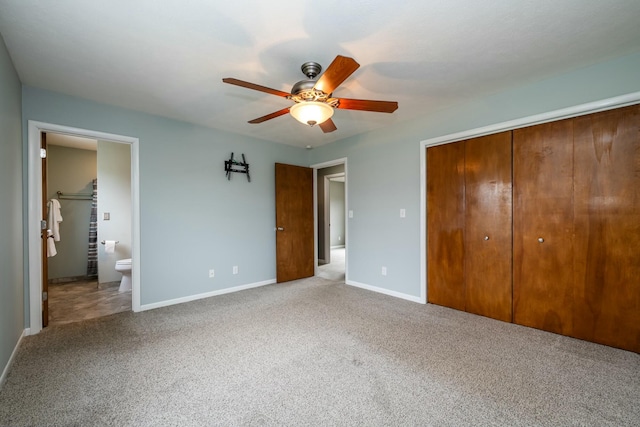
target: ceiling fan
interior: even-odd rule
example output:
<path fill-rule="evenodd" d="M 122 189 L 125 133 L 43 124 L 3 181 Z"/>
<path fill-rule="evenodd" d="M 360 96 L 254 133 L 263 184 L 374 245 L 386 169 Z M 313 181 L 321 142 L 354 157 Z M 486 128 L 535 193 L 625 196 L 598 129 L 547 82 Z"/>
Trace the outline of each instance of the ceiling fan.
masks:
<path fill-rule="evenodd" d="M 384 101 L 338 98 L 332 97 L 333 91 L 361 66 L 352 58 L 338 55 L 321 76 L 317 80 L 313 79 L 321 73 L 322 67 L 317 62 L 306 62 L 301 67 L 302 72 L 307 78 L 294 84 L 290 93 L 232 78 L 222 78 L 223 82 L 259 91 L 293 100 L 296 103 L 292 106 L 252 120 L 247 123 L 256 124 L 290 113 L 297 120 L 310 126 L 318 125 L 324 133 L 332 132 L 337 129 L 331 118 L 336 108 L 341 109 L 391 113 L 398 108 L 398 103 L 394 101 Z"/>

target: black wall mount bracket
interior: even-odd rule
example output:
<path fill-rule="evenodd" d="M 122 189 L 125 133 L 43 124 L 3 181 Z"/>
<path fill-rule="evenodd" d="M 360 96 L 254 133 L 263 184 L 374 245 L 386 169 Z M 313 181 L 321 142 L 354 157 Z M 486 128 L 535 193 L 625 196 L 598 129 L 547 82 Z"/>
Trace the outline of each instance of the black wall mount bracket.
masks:
<path fill-rule="evenodd" d="M 234 160 L 234 153 L 232 152 L 229 160 L 225 160 L 225 169 L 226 175 L 229 181 L 231 178 L 231 173 L 242 173 L 246 174 L 248 182 L 251 182 L 249 170 L 249 165 L 246 161 L 244 153 L 242 156 L 242 162 Z"/>

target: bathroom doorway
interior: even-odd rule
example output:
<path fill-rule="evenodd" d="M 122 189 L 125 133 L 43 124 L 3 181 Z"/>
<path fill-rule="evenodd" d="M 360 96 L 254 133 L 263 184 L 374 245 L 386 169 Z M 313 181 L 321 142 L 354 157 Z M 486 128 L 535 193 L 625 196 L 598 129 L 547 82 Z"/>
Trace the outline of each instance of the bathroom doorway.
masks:
<path fill-rule="evenodd" d="M 43 325 L 56 325 L 75 322 L 131 310 L 131 290 L 123 291 L 119 289 L 121 274 L 115 271 L 115 260 L 131 258 L 131 162 L 130 145 L 46 131 L 43 137 L 46 141 L 47 153 L 42 187 L 47 196 L 48 228 L 53 231 L 47 241 L 47 258 L 43 265 L 46 270 L 48 293 L 48 309 L 43 315 Z M 99 243 L 110 237 L 117 238 L 118 243 L 111 254 L 106 254 L 105 247 Z M 98 210 L 103 214 L 98 217 Z"/>
<path fill-rule="evenodd" d="M 127 213 L 123 215 L 129 218 L 130 227 L 128 231 L 128 249 L 131 259 L 131 290 L 126 310 L 140 311 L 140 275 L 137 266 L 140 258 L 139 239 L 140 234 L 139 203 L 139 142 L 137 138 L 29 120 L 28 125 L 28 243 L 28 251 L 29 307 L 30 335 L 39 333 L 43 326 L 43 312 L 51 298 L 43 280 L 48 274 L 48 261 L 53 257 L 47 257 L 46 248 L 41 237 L 41 221 L 46 215 L 49 190 L 57 195 L 57 190 L 64 194 L 64 189 L 54 188 L 47 189 L 43 179 L 46 175 L 46 165 L 41 148 L 41 137 L 46 134 L 59 134 L 96 140 L 98 144 L 103 143 L 124 148 L 128 154 L 128 165 L 125 172 L 128 178 L 128 193 L 125 197 L 129 200 Z M 98 280 L 94 281 L 95 289 L 100 287 L 104 281 L 98 273 Z M 103 213 L 96 204 L 96 217 L 104 218 Z M 100 179 L 100 172 L 102 168 L 97 166 L 97 178 Z M 99 239 L 97 235 L 97 246 L 101 246 Z M 63 222 L 67 220 L 62 211 Z M 81 197 L 87 194 L 80 191 Z M 99 248 L 96 252 L 100 253 L 103 248 Z M 48 239 L 43 239 L 46 244 Z M 114 257 L 122 255 L 118 253 Z M 99 267 L 99 273 L 103 272 Z"/>
<path fill-rule="evenodd" d="M 316 275 L 327 279 L 346 282 L 347 272 L 347 186 L 346 159 L 340 159 L 335 161 L 313 166 L 316 174 L 315 202 L 316 206 L 316 240 L 317 264 Z"/>

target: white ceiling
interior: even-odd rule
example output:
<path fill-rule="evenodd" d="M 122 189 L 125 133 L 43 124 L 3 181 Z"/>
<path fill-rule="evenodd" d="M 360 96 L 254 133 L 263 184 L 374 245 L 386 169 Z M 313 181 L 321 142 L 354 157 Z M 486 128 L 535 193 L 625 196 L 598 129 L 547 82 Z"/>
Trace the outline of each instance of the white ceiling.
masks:
<path fill-rule="evenodd" d="M 120 0 L 98 1 L 76 0 L 0 0 L 0 30 L 23 84 L 299 147 L 317 146 L 421 116 L 443 108 L 622 55 L 640 52 L 640 0 L 398 0 L 283 0 L 271 1 L 247 0 Z M 247 121 L 289 106 L 292 102 L 280 97 L 222 83 L 223 77 L 233 77 L 288 92 L 294 83 L 304 78 L 299 66 L 306 61 L 316 61 L 326 67 L 337 54 L 353 57 L 362 66 L 333 93 L 338 97 L 399 101 L 399 109 L 393 114 L 338 110 L 333 118 L 338 130 L 330 134 L 300 124 L 287 115 L 253 126 Z"/>

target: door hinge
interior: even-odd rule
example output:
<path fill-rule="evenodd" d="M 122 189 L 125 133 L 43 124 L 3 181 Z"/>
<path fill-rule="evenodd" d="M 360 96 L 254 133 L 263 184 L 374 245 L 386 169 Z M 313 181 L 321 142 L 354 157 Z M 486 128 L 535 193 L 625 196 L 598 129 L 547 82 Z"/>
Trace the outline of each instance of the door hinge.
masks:
<path fill-rule="evenodd" d="M 47 291 L 43 291 L 42 294 L 42 300 L 43 302 L 48 300 L 48 293 Z"/>
<path fill-rule="evenodd" d="M 41 230 L 46 230 L 47 228 L 47 221 L 45 220 L 41 220 L 40 223 Z"/>
<path fill-rule="evenodd" d="M 47 150 L 45 148 L 41 148 L 40 151 L 40 158 L 42 159 L 46 159 L 47 157 Z"/>

